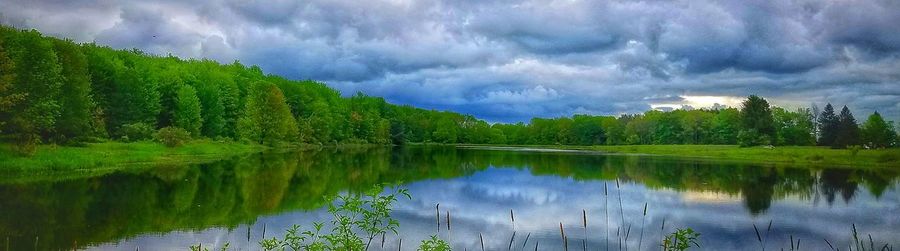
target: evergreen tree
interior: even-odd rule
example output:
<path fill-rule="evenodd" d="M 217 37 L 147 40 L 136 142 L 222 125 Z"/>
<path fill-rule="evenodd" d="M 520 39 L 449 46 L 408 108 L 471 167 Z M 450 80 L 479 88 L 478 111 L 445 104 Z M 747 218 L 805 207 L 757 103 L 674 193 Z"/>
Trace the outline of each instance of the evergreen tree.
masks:
<path fill-rule="evenodd" d="M 829 102 L 825 107 L 820 116 L 818 116 L 819 132 L 820 138 L 819 136 L 818 145 L 829 146 L 833 145 L 837 135 L 839 120 L 835 112 L 833 107 Z"/>
<path fill-rule="evenodd" d="M 893 125 L 885 121 L 879 113 L 876 111 L 867 118 L 866 122 L 862 125 L 861 132 L 862 139 L 863 144 L 872 148 L 881 148 L 890 147 L 896 139 L 897 136 L 894 130 Z"/>
<path fill-rule="evenodd" d="M 742 104 L 741 115 L 742 129 L 745 130 L 748 135 L 760 140 L 753 140 L 758 142 L 753 142 L 748 145 L 761 144 L 770 144 L 771 140 L 775 138 L 775 132 L 774 121 L 771 109 L 767 101 L 764 99 L 755 95 L 751 95 Z"/>
<path fill-rule="evenodd" d="M 94 103 L 91 97 L 91 85 L 87 59 L 80 49 L 73 42 L 66 40 L 54 40 L 54 44 L 62 69 L 62 75 L 64 80 L 59 97 L 60 109 L 60 116 L 56 125 L 56 136 L 63 142 L 74 138 L 91 134 L 92 120 L 92 114 L 94 110 Z"/>
<path fill-rule="evenodd" d="M 185 85 L 178 89 L 176 97 L 176 105 L 174 115 L 174 125 L 188 131 L 192 136 L 196 137 L 200 136 L 200 132 L 203 121 L 201 115 L 201 107 L 199 99 L 193 87 Z"/>
<path fill-rule="evenodd" d="M 838 118 L 838 128 L 836 137 L 835 141 L 832 145 L 832 148 L 845 148 L 851 145 L 858 145 L 860 141 L 859 136 L 859 129 L 855 119 L 850 111 L 847 106 L 844 106 Z"/>

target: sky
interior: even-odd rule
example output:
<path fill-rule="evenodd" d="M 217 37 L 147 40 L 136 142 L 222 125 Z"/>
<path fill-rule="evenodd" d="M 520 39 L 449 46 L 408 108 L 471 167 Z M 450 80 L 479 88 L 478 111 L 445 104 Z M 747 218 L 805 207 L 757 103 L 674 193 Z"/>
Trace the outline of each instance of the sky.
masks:
<path fill-rule="evenodd" d="M 658 107 L 709 107 L 716 103 L 736 107 L 746 95 L 761 95 L 776 105 L 792 109 L 828 103 L 849 106 L 861 123 L 875 109 L 891 120 L 900 121 L 900 1 L 891 0 L 679 1 L 552 0 L 536 1 L 476 0 L 374 0 L 360 1 L 338 0 L 212 0 L 0 0 L 0 23 L 21 28 L 33 28 L 51 36 L 66 37 L 79 42 L 94 42 L 117 48 L 137 48 L 150 53 L 191 58 L 209 58 L 226 64 L 238 60 L 247 65 L 259 65 L 265 72 L 290 78 L 320 80 L 349 96 L 359 91 L 394 103 L 465 113 L 493 122 L 527 121 L 533 117 L 556 117 L 577 114 L 610 115 L 641 112 Z"/>

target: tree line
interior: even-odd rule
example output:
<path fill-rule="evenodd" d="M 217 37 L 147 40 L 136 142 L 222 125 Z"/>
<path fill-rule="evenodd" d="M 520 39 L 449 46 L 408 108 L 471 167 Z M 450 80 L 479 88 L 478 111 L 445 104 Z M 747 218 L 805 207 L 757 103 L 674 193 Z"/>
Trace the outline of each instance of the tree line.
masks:
<path fill-rule="evenodd" d="M 607 145 L 694 144 L 720 144 L 749 146 L 760 145 L 794 145 L 803 146 L 820 145 L 835 148 L 845 148 L 849 146 L 863 146 L 871 148 L 881 148 L 897 146 L 897 133 L 892 122 L 886 120 L 876 111 L 860 126 L 845 105 L 837 116 L 832 105 L 828 103 L 821 113 L 815 112 L 816 108 L 803 108 L 792 110 L 772 106 L 763 98 L 753 95 L 743 101 L 740 108 L 700 109 L 679 109 L 671 111 L 652 110 L 641 114 L 626 114 L 618 116 L 599 116 L 577 115 L 552 119 L 534 118 L 529 123 L 497 124 L 492 126 L 502 131 L 498 134 L 506 138 L 496 143 L 545 145 L 552 144 L 575 145 Z"/>
<path fill-rule="evenodd" d="M 892 125 L 875 112 L 860 128 L 847 107 L 836 115 L 830 103 L 821 114 L 805 109 L 791 111 L 769 105 L 765 99 L 750 96 L 740 108 L 658 111 L 617 116 L 598 116 L 580 115 L 550 119 L 534 118 L 529 123 L 491 124 L 470 115 L 389 104 L 382 98 L 367 96 L 361 93 L 346 98 L 323 83 L 310 80 L 297 81 L 263 73 L 258 66 L 246 66 L 238 62 L 222 64 L 209 60 L 182 59 L 172 56 L 151 55 L 138 50 L 117 50 L 92 43 L 78 44 L 70 40 L 47 37 L 34 30 L 20 30 L 0 25 L 0 139 L 13 144 L 19 152 L 30 153 L 40 143 L 77 144 L 107 139 L 133 141 L 164 137 L 180 137 L 237 140 L 269 145 L 288 143 L 330 144 L 345 143 L 400 144 L 406 142 L 468 143 L 485 144 L 557 144 L 580 145 L 659 144 L 826 145 L 837 147 L 852 145 L 887 147 L 896 145 L 896 133 Z"/>

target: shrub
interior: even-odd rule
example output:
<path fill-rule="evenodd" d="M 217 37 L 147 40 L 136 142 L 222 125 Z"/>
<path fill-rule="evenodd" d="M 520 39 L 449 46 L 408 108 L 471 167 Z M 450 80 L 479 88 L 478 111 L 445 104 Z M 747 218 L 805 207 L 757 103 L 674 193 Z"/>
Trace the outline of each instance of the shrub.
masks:
<path fill-rule="evenodd" d="M 738 143 L 741 147 L 745 147 L 761 145 L 768 145 L 771 143 L 771 139 L 766 135 L 758 133 L 756 130 L 751 129 L 749 130 L 743 130 L 739 131 L 737 137 Z"/>
<path fill-rule="evenodd" d="M 122 141 L 128 142 L 144 140 L 150 139 L 154 133 L 154 129 L 151 125 L 144 123 L 139 122 L 137 123 L 127 124 L 122 126 L 119 130 L 119 133 L 121 136 Z"/>
<path fill-rule="evenodd" d="M 689 228 L 684 229 L 679 228 L 674 232 L 665 236 L 662 246 L 664 251 L 681 251 L 686 250 L 692 246 L 697 246 L 695 247 L 700 248 L 698 241 L 700 234 Z"/>
<path fill-rule="evenodd" d="M 177 127 L 165 127 L 156 132 L 154 136 L 155 140 L 169 147 L 174 147 L 179 146 L 191 139 L 190 135 L 191 134 L 184 129 Z"/>
<path fill-rule="evenodd" d="M 423 241 L 417 250 L 420 251 L 448 251 L 452 250 L 450 246 L 447 242 L 443 240 L 438 238 L 433 234 L 430 239 Z"/>

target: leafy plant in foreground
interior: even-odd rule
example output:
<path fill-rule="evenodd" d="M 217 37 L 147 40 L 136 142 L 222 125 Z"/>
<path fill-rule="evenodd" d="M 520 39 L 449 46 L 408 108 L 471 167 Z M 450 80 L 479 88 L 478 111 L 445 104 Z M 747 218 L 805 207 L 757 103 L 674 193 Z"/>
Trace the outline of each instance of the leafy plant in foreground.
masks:
<path fill-rule="evenodd" d="M 692 246 L 700 247 L 698 242 L 700 234 L 689 228 L 681 229 L 683 228 L 677 228 L 676 231 L 666 236 L 662 243 L 663 250 L 668 251 L 672 250 L 675 251 L 679 251 L 686 250 Z"/>
<path fill-rule="evenodd" d="M 420 245 L 417 250 L 422 251 L 447 251 L 452 250 L 450 246 L 447 242 L 443 240 L 438 238 L 434 234 L 428 239 L 423 241 Z"/>
<path fill-rule="evenodd" d="M 349 193 L 337 196 L 336 202 L 330 205 L 328 211 L 332 214 L 331 231 L 323 235 L 324 223 L 313 223 L 313 230 L 301 231 L 300 225 L 295 225 L 288 229 L 284 237 L 280 239 L 276 237 L 259 241 L 260 246 L 265 250 L 367 250 L 375 236 L 390 232 L 397 234 L 398 221 L 390 217 L 393 203 L 397 201 L 400 195 L 411 198 L 406 189 L 399 189 L 392 193 L 382 194 L 383 186 L 376 186 L 371 189 L 362 193 Z M 442 249 L 428 249 L 432 250 L 444 250 Z"/>

